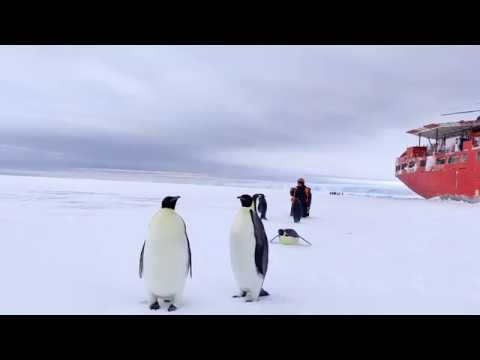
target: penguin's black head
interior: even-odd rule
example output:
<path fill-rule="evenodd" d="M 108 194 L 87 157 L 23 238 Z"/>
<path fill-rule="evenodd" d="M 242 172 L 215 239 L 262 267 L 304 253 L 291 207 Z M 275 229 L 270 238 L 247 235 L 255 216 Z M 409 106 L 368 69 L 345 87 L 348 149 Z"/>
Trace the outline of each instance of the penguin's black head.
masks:
<path fill-rule="evenodd" d="M 239 196 L 236 198 L 240 199 L 243 208 L 244 207 L 251 207 L 253 202 L 253 198 L 249 195 L 248 194 L 244 194 L 244 195 Z"/>
<path fill-rule="evenodd" d="M 168 196 L 164 198 L 162 202 L 162 208 L 164 208 L 175 209 L 176 203 L 180 196 Z"/>

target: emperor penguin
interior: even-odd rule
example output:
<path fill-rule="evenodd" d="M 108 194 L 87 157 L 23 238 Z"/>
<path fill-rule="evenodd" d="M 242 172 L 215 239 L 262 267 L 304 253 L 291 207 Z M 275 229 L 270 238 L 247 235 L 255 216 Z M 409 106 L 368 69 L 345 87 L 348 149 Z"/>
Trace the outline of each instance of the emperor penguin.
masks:
<path fill-rule="evenodd" d="M 260 218 L 263 220 L 267 220 L 266 216 L 267 208 L 267 203 L 264 194 L 254 194 L 257 195 L 258 201 L 258 210 L 260 214 Z"/>
<path fill-rule="evenodd" d="M 293 200 L 291 208 L 291 216 L 293 216 L 294 220 L 295 223 L 299 223 L 301 219 L 303 211 L 302 205 L 299 199 L 295 198 L 293 198 Z"/>
<path fill-rule="evenodd" d="M 241 202 L 241 207 L 235 217 L 231 228 L 230 239 L 230 250 L 232 270 L 239 289 L 239 294 L 233 297 L 246 297 L 246 302 L 258 301 L 259 297 L 270 295 L 262 287 L 267 272 L 268 264 L 268 241 L 263 224 L 261 220 L 253 207 L 254 205 L 253 198 L 249 195 L 245 194 L 237 197 Z"/>
<path fill-rule="evenodd" d="M 176 305 L 184 290 L 185 282 L 189 272 L 192 278 L 192 264 L 190 243 L 187 235 L 185 222 L 175 211 L 176 202 L 181 196 L 166 196 L 162 202 L 162 207 L 153 217 L 149 225 L 148 237 L 143 246 L 140 257 L 139 272 L 140 278 L 144 278 L 145 284 L 149 297 L 149 307 L 153 310 L 158 310 L 162 302 L 169 304 L 168 311 L 173 311 L 177 309 Z"/>

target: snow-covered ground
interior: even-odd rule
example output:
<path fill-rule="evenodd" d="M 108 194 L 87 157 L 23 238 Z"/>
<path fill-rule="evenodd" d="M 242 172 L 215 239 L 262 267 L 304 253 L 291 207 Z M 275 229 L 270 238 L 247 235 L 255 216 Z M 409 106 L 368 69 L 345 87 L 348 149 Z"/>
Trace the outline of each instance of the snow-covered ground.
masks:
<path fill-rule="evenodd" d="M 181 195 L 176 211 L 186 220 L 193 256 L 193 279 L 188 279 L 182 304 L 177 314 L 480 314 L 480 231 L 476 227 L 480 213 L 479 205 L 445 201 L 427 201 L 419 199 L 348 196 L 330 196 L 319 188 L 314 194 L 311 217 L 294 226 L 289 214 L 288 188 L 247 186 L 243 187 L 103 180 L 75 179 L 1 175 L 0 180 L 0 280 L 1 286 L 0 314 L 169 314 L 164 311 L 153 312 L 148 309 L 142 280 L 138 279 L 138 258 L 151 216 L 157 211 L 164 195 Z M 231 297 L 236 291 L 229 260 L 229 228 L 239 205 L 238 194 L 264 192 L 268 202 L 266 228 L 270 239 L 281 228 L 292 227 L 312 243 L 313 247 L 271 245 L 269 269 L 264 288 L 272 294 L 256 303 L 247 303 Z"/>

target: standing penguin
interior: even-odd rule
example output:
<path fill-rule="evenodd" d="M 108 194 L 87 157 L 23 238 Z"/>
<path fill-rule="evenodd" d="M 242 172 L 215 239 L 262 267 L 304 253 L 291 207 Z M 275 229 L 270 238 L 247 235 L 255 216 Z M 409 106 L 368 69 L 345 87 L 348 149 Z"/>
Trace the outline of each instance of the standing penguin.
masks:
<path fill-rule="evenodd" d="M 254 197 L 258 198 L 258 211 L 260 214 L 260 218 L 263 220 L 267 220 L 266 216 L 267 208 L 267 203 L 264 194 L 255 194 Z"/>
<path fill-rule="evenodd" d="M 191 251 L 184 220 L 174 211 L 176 203 L 180 196 L 166 196 L 162 202 L 162 207 L 153 217 L 149 226 L 149 230 L 148 239 L 144 242 L 140 257 L 139 272 L 140 278 L 144 277 L 147 290 L 149 294 L 149 299 L 150 309 L 154 310 L 158 310 L 162 301 L 169 304 L 168 311 L 173 311 L 178 308 L 174 305 L 183 292 L 188 271 L 192 277 L 192 272 Z"/>
<path fill-rule="evenodd" d="M 262 289 L 268 266 L 268 241 L 263 224 L 253 207 L 253 198 L 249 195 L 243 195 L 238 197 L 241 202 L 241 206 L 234 220 L 231 228 L 230 243 L 231 264 L 233 273 L 239 289 L 241 292 L 233 297 L 246 297 L 246 302 L 250 302 L 258 300 L 259 296 L 266 296 L 270 294 Z"/>
<path fill-rule="evenodd" d="M 303 211 L 302 205 L 299 199 L 295 198 L 293 198 L 292 201 L 291 212 L 291 216 L 293 216 L 294 220 L 295 223 L 299 223 L 302 217 Z"/>

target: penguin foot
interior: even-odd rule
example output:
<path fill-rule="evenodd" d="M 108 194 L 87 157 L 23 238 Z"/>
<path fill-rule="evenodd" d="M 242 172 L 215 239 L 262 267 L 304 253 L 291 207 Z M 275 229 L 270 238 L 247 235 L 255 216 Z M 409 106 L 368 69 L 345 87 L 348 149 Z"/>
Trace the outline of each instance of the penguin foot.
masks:
<path fill-rule="evenodd" d="M 237 295 L 234 295 L 233 298 L 237 298 L 244 297 L 248 294 L 247 293 L 246 291 L 242 291 L 241 294 Z"/>
<path fill-rule="evenodd" d="M 259 297 L 256 298 L 254 297 L 250 294 L 249 293 L 245 300 L 245 302 L 249 303 L 252 302 L 259 301 Z"/>
<path fill-rule="evenodd" d="M 160 309 L 160 306 L 158 302 L 156 302 L 152 304 L 151 303 L 150 308 L 152 310 L 156 310 Z"/>
<path fill-rule="evenodd" d="M 174 311 L 178 309 L 177 308 L 174 304 L 170 304 L 170 306 L 168 308 L 168 312 Z"/>

